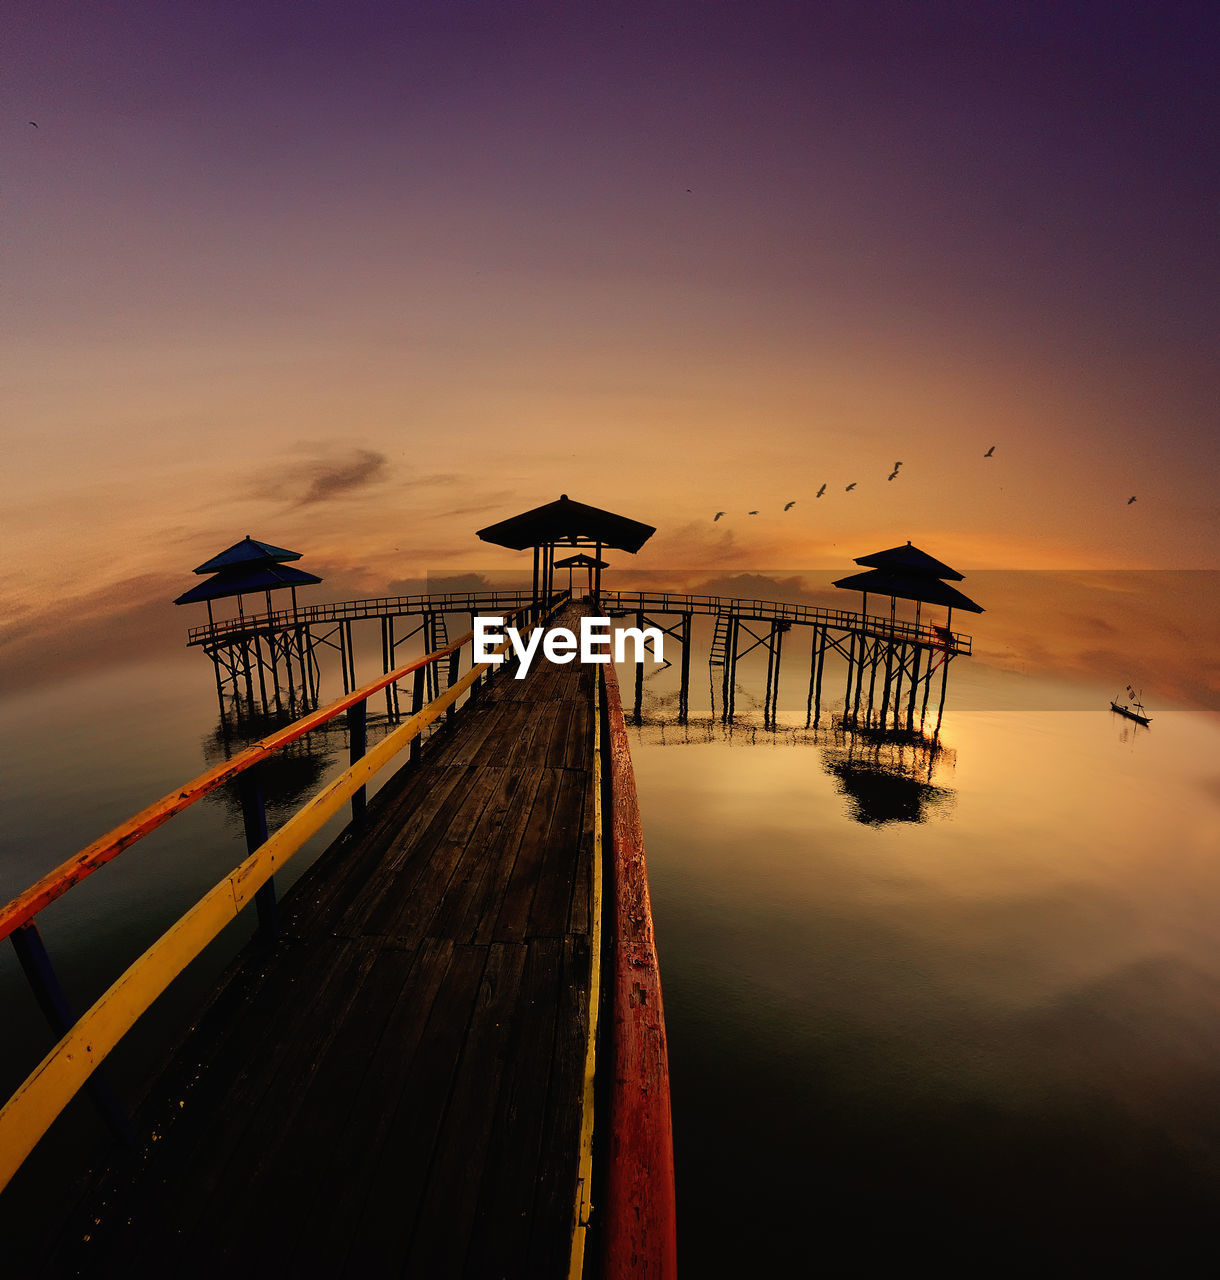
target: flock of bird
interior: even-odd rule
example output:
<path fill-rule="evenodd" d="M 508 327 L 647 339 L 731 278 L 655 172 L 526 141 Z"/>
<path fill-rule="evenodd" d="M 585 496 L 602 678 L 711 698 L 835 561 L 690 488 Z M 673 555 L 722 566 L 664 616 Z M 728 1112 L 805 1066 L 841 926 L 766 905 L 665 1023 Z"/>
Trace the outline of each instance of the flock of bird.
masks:
<path fill-rule="evenodd" d="M 904 463 L 900 460 L 894 463 L 892 471 L 887 475 L 887 480 L 892 482 L 898 475 L 900 470 Z M 995 453 L 996 446 L 992 444 L 982 456 L 986 459 L 992 458 Z M 827 490 L 827 484 L 823 483 L 815 494 L 815 498 L 821 498 Z M 730 513 L 724 511 L 717 511 L 713 517 L 713 524 Z M 795 499 L 784 504 L 783 511 L 787 512 L 797 504 Z M 845 486 L 845 492 L 850 492 L 856 488 L 858 482 L 854 481 Z M 746 513 L 751 516 L 760 515 L 760 509 L 755 509 Z M 1126 505 L 1130 505 L 1136 501 L 1136 497 L 1132 496 L 1128 500 Z"/>

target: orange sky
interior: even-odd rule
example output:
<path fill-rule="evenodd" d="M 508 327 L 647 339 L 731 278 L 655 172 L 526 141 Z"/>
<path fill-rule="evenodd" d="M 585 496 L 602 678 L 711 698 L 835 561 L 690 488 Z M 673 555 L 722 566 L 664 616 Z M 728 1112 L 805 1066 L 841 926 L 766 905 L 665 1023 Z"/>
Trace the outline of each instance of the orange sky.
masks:
<path fill-rule="evenodd" d="M 373 594 L 432 572 L 501 570 L 519 559 L 476 542 L 474 529 L 565 493 L 658 526 L 637 565 L 655 571 L 832 567 L 908 539 L 964 571 L 984 569 L 1220 569 L 1213 195 L 1197 104 L 1214 89 L 1189 22 L 1090 29 L 1087 9 L 1068 6 L 1054 27 L 1014 16 L 994 30 L 948 10 L 923 33 L 901 6 L 883 24 L 849 10 L 762 6 L 750 24 L 731 6 L 665 7 L 620 26 L 575 13 L 539 24 L 478 4 L 459 22 L 440 7 L 362 6 L 359 23 L 325 4 L 308 22 L 224 8 L 228 25 L 136 2 L 123 28 L 65 5 L 18 6 L 3 128 L 9 205 L 0 660 L 92 618 L 140 617 L 187 586 L 194 565 L 246 534 L 298 550 L 334 589 Z"/>

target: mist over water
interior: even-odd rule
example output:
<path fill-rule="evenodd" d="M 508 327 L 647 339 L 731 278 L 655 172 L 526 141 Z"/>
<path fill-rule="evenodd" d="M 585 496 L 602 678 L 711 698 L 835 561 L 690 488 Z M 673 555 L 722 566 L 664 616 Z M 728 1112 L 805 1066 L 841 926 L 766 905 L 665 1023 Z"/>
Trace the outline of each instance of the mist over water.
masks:
<path fill-rule="evenodd" d="M 721 721 L 719 674 L 706 666 L 711 619 L 697 620 L 687 720 L 678 722 L 678 666 L 644 670 L 639 722 L 629 728 L 643 818 L 669 1039 L 683 1270 L 690 1274 L 805 1274 L 815 1253 L 867 1273 L 924 1258 L 951 1274 L 997 1274 L 1030 1266 L 1064 1275 L 1090 1260 L 1119 1259 L 1147 1269 L 1187 1265 L 1220 1204 L 1220 867 L 1220 729 L 1208 714 L 1157 709 L 1147 730 L 1113 716 L 1099 685 L 993 669 L 967 658 L 953 660 L 940 744 L 876 742 L 841 730 L 842 660 L 827 659 L 821 725 L 807 725 L 808 639 L 786 637 L 775 723 L 765 721 L 762 651 L 740 661 L 733 724 Z M 97 674 L 0 703 L 7 822 L 0 891 L 6 897 L 119 821 L 238 747 L 221 734 L 208 664 L 193 654 Z M 239 815 L 229 801 L 198 805 L 45 912 L 40 926 L 75 1004 L 83 1005 L 243 853 Z M 239 923 L 150 1015 L 106 1069 L 122 1088 L 135 1081 L 250 929 Z M 0 1068 L 7 1095 L 50 1043 L 10 949 L 0 948 L 0 1003 L 7 1028 Z M 37 1178 L 58 1177 L 99 1138 L 80 1104 L 0 1204 L 0 1221 Z M 279 782 L 284 810 L 342 765 L 342 736 L 308 741 Z M 623 666 L 619 677 L 630 718 L 636 670 Z"/>

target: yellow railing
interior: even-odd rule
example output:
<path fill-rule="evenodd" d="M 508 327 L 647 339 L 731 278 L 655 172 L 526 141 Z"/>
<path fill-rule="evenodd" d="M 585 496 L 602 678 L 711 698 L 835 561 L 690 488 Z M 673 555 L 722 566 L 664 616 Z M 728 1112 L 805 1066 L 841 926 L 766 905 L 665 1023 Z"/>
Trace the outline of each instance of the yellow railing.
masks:
<path fill-rule="evenodd" d="M 255 765 L 281 747 L 354 707 L 362 710 L 370 695 L 447 657 L 451 662 L 449 687 L 362 754 L 256 848 L 140 956 L 63 1035 L 0 1111 L 0 1191 L 5 1187 L 48 1128 L 116 1044 L 169 985 L 271 880 L 274 873 L 348 801 L 359 795 L 370 778 L 449 709 L 493 666 L 489 663 L 474 664 L 462 678 L 455 678 L 458 652 L 473 636 L 469 633 L 452 644 L 389 673 L 249 747 L 233 759 L 187 783 L 75 855 L 0 910 L 0 934 L 37 951 L 51 985 L 57 987 L 33 920 L 38 912 L 105 863 L 194 802 Z M 22 965 L 32 972 L 26 954 Z M 507 651 L 507 641 L 494 652 Z"/>

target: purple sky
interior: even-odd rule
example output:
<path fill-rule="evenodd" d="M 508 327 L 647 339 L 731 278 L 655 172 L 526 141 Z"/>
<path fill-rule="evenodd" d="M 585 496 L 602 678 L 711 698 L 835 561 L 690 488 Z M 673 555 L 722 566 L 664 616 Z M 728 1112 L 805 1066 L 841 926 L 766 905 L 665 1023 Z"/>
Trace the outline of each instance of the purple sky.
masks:
<path fill-rule="evenodd" d="M 1220 568 L 1217 330 L 1217 12 L 1213 4 L 171 4 L 60 5 L 52 1 L 6 9 L 4 104 L 6 441 L 3 615 L 28 638 L 70 609 L 100 614 L 177 595 L 194 565 L 246 533 L 301 550 L 330 579 L 368 593 L 433 570 L 499 568 L 516 562 L 474 541 L 473 529 L 566 492 L 659 526 L 640 568 L 831 566 L 909 538 L 959 568 Z"/>

